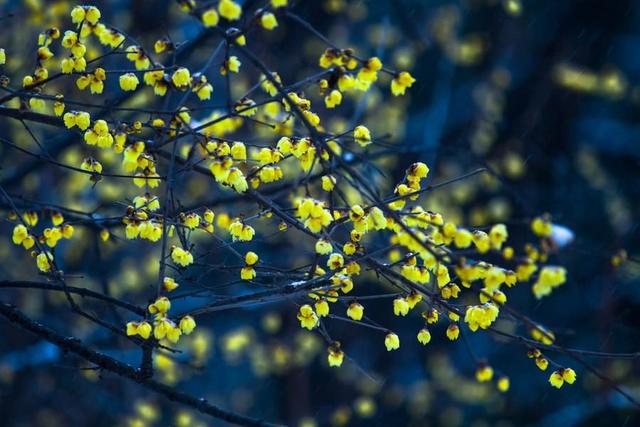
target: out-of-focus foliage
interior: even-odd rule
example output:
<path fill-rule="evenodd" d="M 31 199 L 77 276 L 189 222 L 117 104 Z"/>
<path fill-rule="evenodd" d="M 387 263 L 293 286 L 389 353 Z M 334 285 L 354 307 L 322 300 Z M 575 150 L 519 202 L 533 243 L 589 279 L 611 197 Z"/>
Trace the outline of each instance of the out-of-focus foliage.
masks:
<path fill-rule="evenodd" d="M 301 426 L 392 425 L 636 425 L 639 403 L 638 355 L 640 150 L 635 122 L 638 102 L 636 47 L 640 9 L 634 2 L 491 0 L 441 1 L 393 0 L 97 1 L 92 5 L 63 1 L 1 1 L 0 60 L 0 309 L 3 338 L 0 342 L 0 412 L 6 425 L 64 426 L 68 425 L 183 426 L 218 425 L 225 415 L 207 416 L 207 402 L 257 420 Z M 38 323 L 129 366 L 130 377 L 40 333 Z M 196 398 L 168 404 L 175 391 Z"/>

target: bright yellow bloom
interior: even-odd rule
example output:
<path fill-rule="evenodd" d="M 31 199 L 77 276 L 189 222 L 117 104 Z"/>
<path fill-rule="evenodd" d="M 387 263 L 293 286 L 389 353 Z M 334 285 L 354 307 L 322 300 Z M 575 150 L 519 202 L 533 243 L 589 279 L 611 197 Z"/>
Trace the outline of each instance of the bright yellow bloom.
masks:
<path fill-rule="evenodd" d="M 391 85 L 391 91 L 394 96 L 404 95 L 407 88 L 411 87 L 416 80 L 412 77 L 410 73 L 406 72 L 402 72 L 392 80 Z"/>
<path fill-rule="evenodd" d="M 454 242 L 457 248 L 467 248 L 471 245 L 472 241 L 472 233 L 465 229 L 460 228 L 456 232 L 454 238 Z"/>
<path fill-rule="evenodd" d="M 446 331 L 446 334 L 449 340 L 453 341 L 456 340 L 459 336 L 460 331 L 458 325 L 454 323 L 453 323 L 448 326 L 448 327 Z"/>
<path fill-rule="evenodd" d="M 318 317 L 311 306 L 307 304 L 301 306 L 298 313 L 297 317 L 300 322 L 301 327 L 311 330 L 317 326 L 319 321 Z"/>
<path fill-rule="evenodd" d="M 205 11 L 202 15 L 202 21 L 206 28 L 207 27 L 213 27 L 217 25 L 219 21 L 219 16 L 215 9 L 210 9 Z"/>
<path fill-rule="evenodd" d="M 329 109 L 335 108 L 336 106 L 341 104 L 343 98 L 342 93 L 338 90 L 333 89 L 328 95 L 326 95 L 324 99 L 326 107 Z"/>
<path fill-rule="evenodd" d="M 394 299 L 393 304 L 393 310 L 395 315 L 398 316 L 406 316 L 408 313 L 410 308 L 405 298 L 399 297 L 398 297 Z"/>
<path fill-rule="evenodd" d="M 464 320 L 472 331 L 475 331 L 479 328 L 486 329 L 497 319 L 499 312 L 498 308 L 495 304 L 488 302 L 480 306 L 469 306 L 466 311 Z"/>
<path fill-rule="evenodd" d="M 131 73 L 127 73 L 120 76 L 119 79 L 120 88 L 124 91 L 132 91 L 136 89 L 139 82 L 138 78 L 135 74 Z"/>
<path fill-rule="evenodd" d="M 535 234 L 540 237 L 547 237 L 551 235 L 553 226 L 548 216 L 545 215 L 540 217 L 536 217 L 531 224 L 531 228 L 534 233 Z"/>
<path fill-rule="evenodd" d="M 562 371 L 562 378 L 565 382 L 569 384 L 573 384 L 574 383 L 576 378 L 576 374 L 574 370 L 570 368 L 564 368 Z"/>
<path fill-rule="evenodd" d="M 236 240 L 249 241 L 254 237 L 255 231 L 251 226 L 244 224 L 238 220 L 236 220 L 229 225 L 229 231 L 232 236 L 234 241 Z"/>
<path fill-rule="evenodd" d="M 170 310 L 171 304 L 170 300 L 166 297 L 159 297 L 156 301 L 148 306 L 149 313 L 154 314 L 161 313 L 159 314 L 164 314 Z"/>
<path fill-rule="evenodd" d="M 64 114 L 63 119 L 66 127 L 70 129 L 76 126 L 81 130 L 85 130 L 89 127 L 90 123 L 90 118 L 89 113 L 85 112 L 70 111 Z"/>
<path fill-rule="evenodd" d="M 353 320 L 354 320 L 358 321 L 362 319 L 364 310 L 364 307 L 360 304 L 356 302 L 352 302 L 348 307 L 347 312 L 347 316 Z"/>
<path fill-rule="evenodd" d="M 547 368 L 549 363 L 547 359 L 543 357 L 539 357 L 535 359 L 535 363 L 538 368 L 543 371 L 545 371 Z"/>
<path fill-rule="evenodd" d="M 328 262 L 327 260 L 327 265 L 331 270 L 335 270 L 343 267 L 344 263 L 344 259 L 342 255 L 338 253 L 332 253 L 330 256 Z"/>
<path fill-rule="evenodd" d="M 89 6 L 86 10 L 86 12 L 85 19 L 91 24 L 95 26 L 98 22 L 101 16 L 101 13 L 99 9 L 93 6 Z"/>
<path fill-rule="evenodd" d="M 478 382 L 485 382 L 489 381 L 493 378 L 493 374 L 494 372 L 491 366 L 487 365 L 482 365 L 478 367 L 478 368 L 475 375 Z"/>
<path fill-rule="evenodd" d="M 364 126 L 360 125 L 355 127 L 353 135 L 356 142 L 362 147 L 364 147 L 372 143 L 370 132 L 368 128 Z"/>
<path fill-rule="evenodd" d="M 53 255 L 50 252 L 46 251 L 45 252 L 41 252 L 37 255 L 36 259 L 36 263 L 39 270 L 46 273 L 52 270 Z"/>
<path fill-rule="evenodd" d="M 416 292 L 411 292 L 406 298 L 407 303 L 410 309 L 413 309 L 418 303 L 422 301 L 422 295 Z"/>
<path fill-rule="evenodd" d="M 184 335 L 189 335 L 195 328 L 196 327 L 196 323 L 192 316 L 187 315 L 182 318 L 179 323 L 179 327 L 182 333 L 186 334 Z"/>
<path fill-rule="evenodd" d="M 334 188 L 337 181 L 335 177 L 330 175 L 326 175 L 321 178 L 322 186 L 323 190 L 328 192 L 333 191 Z"/>
<path fill-rule="evenodd" d="M 180 67 L 173 73 L 171 79 L 175 86 L 179 88 L 183 88 L 189 86 L 191 82 L 191 77 L 190 73 L 188 69 L 183 67 Z"/>
<path fill-rule="evenodd" d="M 93 128 L 85 132 L 84 137 L 85 142 L 89 145 L 95 145 L 101 148 L 108 148 L 112 145 L 114 140 L 113 136 L 110 132 L 107 122 L 101 119 L 94 122 Z"/>
<path fill-rule="evenodd" d="M 257 274 L 255 270 L 252 266 L 246 266 L 241 269 L 241 275 L 240 275 L 242 280 L 251 280 L 255 278 Z"/>
<path fill-rule="evenodd" d="M 509 378 L 505 376 L 501 376 L 497 381 L 497 387 L 499 391 L 504 393 L 508 391 L 510 387 L 510 382 Z"/>
<path fill-rule="evenodd" d="M 259 258 L 257 254 L 251 251 L 250 251 L 245 254 L 245 263 L 250 266 L 254 265 L 258 262 Z"/>
<path fill-rule="evenodd" d="M 556 370 L 551 374 L 549 378 L 549 383 L 554 387 L 560 389 L 564 383 L 563 375 L 562 370 Z"/>
<path fill-rule="evenodd" d="M 168 292 L 170 292 L 176 289 L 179 285 L 173 278 L 169 277 L 164 277 L 163 282 L 163 288 Z"/>
<path fill-rule="evenodd" d="M 330 253 L 334 250 L 330 242 L 326 240 L 322 239 L 321 239 L 317 241 L 315 245 L 315 252 L 321 255 L 325 255 Z"/>
<path fill-rule="evenodd" d="M 278 23 L 276 18 L 274 14 L 269 12 L 267 12 L 262 14 L 260 18 L 260 22 L 261 26 L 267 30 L 272 30 L 278 26 Z"/>
<path fill-rule="evenodd" d="M 236 142 L 230 147 L 230 152 L 234 160 L 239 160 L 243 161 L 247 159 L 247 155 L 246 148 L 245 144 L 241 142 Z"/>
<path fill-rule="evenodd" d="M 194 260 L 193 256 L 190 252 L 179 247 L 173 247 L 171 253 L 171 257 L 174 262 L 179 265 L 185 267 L 191 264 Z"/>
<path fill-rule="evenodd" d="M 287 6 L 288 2 L 288 0 L 271 0 L 271 5 L 275 10 L 275 8 L 279 8 Z"/>
<path fill-rule="evenodd" d="M 150 336 L 152 329 L 152 327 L 148 322 L 144 321 L 137 326 L 137 334 L 144 339 L 148 339 Z"/>
<path fill-rule="evenodd" d="M 333 342 L 328 348 L 328 360 L 329 366 L 334 367 L 339 367 L 343 364 L 344 354 L 340 347 L 340 342 Z"/>
<path fill-rule="evenodd" d="M 424 328 L 418 332 L 417 337 L 418 341 L 422 344 L 425 345 L 429 343 L 431 339 L 431 335 L 428 329 Z"/>
<path fill-rule="evenodd" d="M 389 351 L 395 350 L 400 347 L 400 341 L 398 335 L 392 332 L 389 332 L 385 337 L 385 346 L 388 352 Z"/>
<path fill-rule="evenodd" d="M 553 289 L 563 284 L 566 280 L 566 269 L 563 267 L 545 266 L 540 272 L 536 281 L 532 287 L 532 290 L 536 298 L 539 299 L 550 294 Z"/>
<path fill-rule="evenodd" d="M 218 7 L 218 11 L 221 16 L 230 21 L 237 20 L 240 18 L 242 11 L 241 6 L 231 0 L 220 0 Z"/>
<path fill-rule="evenodd" d="M 326 299 L 322 298 L 314 303 L 314 307 L 316 312 L 319 317 L 326 317 L 329 313 L 330 310 L 329 305 Z"/>

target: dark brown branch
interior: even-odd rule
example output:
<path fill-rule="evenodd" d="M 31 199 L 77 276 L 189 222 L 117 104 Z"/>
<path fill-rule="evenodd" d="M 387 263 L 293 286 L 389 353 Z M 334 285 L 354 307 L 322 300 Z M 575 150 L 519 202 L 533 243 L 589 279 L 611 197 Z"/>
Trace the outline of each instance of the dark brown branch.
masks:
<path fill-rule="evenodd" d="M 76 354 L 85 360 L 94 364 L 103 370 L 108 371 L 135 382 L 152 391 L 164 396 L 170 400 L 184 404 L 202 413 L 229 423 L 244 426 L 276 426 L 274 424 L 242 415 L 222 409 L 208 402 L 203 398 L 197 398 L 154 380 L 146 378 L 141 371 L 110 356 L 93 350 L 83 345 L 80 340 L 62 335 L 42 324 L 31 319 L 12 305 L 0 302 L 0 314 L 12 323 L 56 345 L 65 351 Z"/>

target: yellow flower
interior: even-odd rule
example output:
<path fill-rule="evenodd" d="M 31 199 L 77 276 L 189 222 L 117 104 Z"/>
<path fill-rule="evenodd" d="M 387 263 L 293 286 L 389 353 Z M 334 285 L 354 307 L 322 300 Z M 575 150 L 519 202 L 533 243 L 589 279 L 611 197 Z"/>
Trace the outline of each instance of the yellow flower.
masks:
<path fill-rule="evenodd" d="M 244 143 L 240 142 L 235 142 L 231 147 L 230 152 L 234 159 L 235 160 L 241 160 L 243 161 L 247 159 L 246 147 Z"/>
<path fill-rule="evenodd" d="M 355 127 L 353 135 L 356 142 L 362 147 L 364 147 L 372 143 L 369 129 L 364 126 L 360 125 Z"/>
<path fill-rule="evenodd" d="M 149 338 L 152 330 L 152 327 L 148 322 L 144 321 L 137 326 L 137 334 L 145 340 Z"/>
<path fill-rule="evenodd" d="M 472 331 L 476 331 L 479 328 L 486 329 L 497 319 L 499 312 L 498 308 L 495 304 L 488 302 L 480 306 L 469 306 L 466 311 L 464 320 Z"/>
<path fill-rule="evenodd" d="M 257 254 L 251 251 L 250 251 L 246 253 L 245 258 L 245 263 L 250 266 L 254 265 L 258 262 L 259 258 Z"/>
<path fill-rule="evenodd" d="M 255 231 L 251 226 L 244 224 L 238 220 L 236 220 L 229 225 L 229 231 L 234 241 L 236 240 L 249 241 L 254 237 Z"/>
<path fill-rule="evenodd" d="M 132 336 L 137 335 L 138 323 L 136 322 L 130 321 L 132 322 L 128 322 L 126 326 L 126 332 L 127 336 Z"/>
<path fill-rule="evenodd" d="M 145 70 L 150 68 L 151 63 L 149 58 L 144 52 L 142 48 L 138 46 L 130 46 L 126 48 L 127 54 L 126 56 L 128 60 L 134 62 L 135 66 L 137 70 Z"/>
<path fill-rule="evenodd" d="M 181 329 L 178 327 L 172 322 L 168 320 L 166 322 L 167 326 L 166 327 L 166 338 L 172 342 L 177 343 L 182 333 Z"/>
<path fill-rule="evenodd" d="M 85 18 L 85 9 L 81 6 L 75 6 L 72 10 L 70 14 L 72 21 L 74 24 L 78 24 L 82 22 Z"/>
<path fill-rule="evenodd" d="M 326 176 L 322 176 L 321 180 L 322 184 L 322 188 L 323 190 L 328 192 L 333 191 L 334 188 L 337 181 L 335 177 L 331 175 L 324 175 Z"/>
<path fill-rule="evenodd" d="M 230 56 L 228 60 L 227 62 L 226 60 L 226 65 L 225 69 L 232 72 L 237 73 L 239 72 L 241 64 L 241 61 L 236 57 L 238 56 Z M 225 74 L 227 73 L 223 73 L 223 75 Z"/>
<path fill-rule="evenodd" d="M 164 277 L 163 282 L 163 288 L 168 292 L 170 292 L 176 289 L 179 285 L 173 278 L 169 277 Z"/>
<path fill-rule="evenodd" d="M 560 389 L 564 383 L 563 375 L 562 370 L 556 370 L 551 374 L 549 378 L 549 383 L 554 387 Z"/>
<path fill-rule="evenodd" d="M 548 365 L 548 361 L 546 358 L 542 357 L 537 357 L 535 360 L 536 365 L 540 370 L 544 371 L 547 369 Z"/>
<path fill-rule="evenodd" d="M 477 381 L 481 382 L 485 382 L 489 381 L 493 378 L 493 374 L 494 372 L 491 366 L 487 365 L 480 365 L 476 371 L 476 377 Z"/>
<path fill-rule="evenodd" d="M 4 65 L 6 62 L 6 55 L 5 50 L 4 48 L 0 48 L 0 65 Z"/>
<path fill-rule="evenodd" d="M 394 299 L 393 304 L 393 310 L 395 315 L 398 316 L 406 316 L 408 313 L 410 308 L 405 298 L 399 297 Z"/>
<path fill-rule="evenodd" d="M 497 387 L 499 391 L 504 393 L 508 391 L 510 387 L 510 382 L 509 378 L 505 376 L 501 376 L 497 381 Z"/>
<path fill-rule="evenodd" d="M 532 290 L 536 298 L 539 299 L 550 294 L 553 289 L 563 284 L 566 280 L 566 269 L 562 267 L 549 266 L 545 266 L 540 272 L 536 281 L 532 286 Z"/>
<path fill-rule="evenodd" d="M 406 298 L 407 303 L 410 309 L 413 309 L 418 303 L 422 301 L 422 295 L 414 291 L 409 294 Z"/>
<path fill-rule="evenodd" d="M 271 0 L 271 5 L 275 10 L 275 8 L 279 8 L 287 6 L 288 2 L 288 0 Z"/>
<path fill-rule="evenodd" d="M 18 245 L 22 243 L 25 238 L 29 235 L 27 228 L 24 225 L 20 224 L 14 227 L 12 237 L 14 244 Z"/>
<path fill-rule="evenodd" d="M 537 217 L 533 220 L 531 224 L 531 228 L 534 233 L 535 234 L 540 237 L 547 237 L 551 235 L 552 231 L 552 224 L 548 215 Z"/>
<path fill-rule="evenodd" d="M 301 327 L 311 330 L 317 326 L 319 320 L 316 314 L 311 306 L 307 304 L 301 306 L 298 313 L 297 317 L 300 322 Z"/>
<path fill-rule="evenodd" d="M 100 148 L 108 148 L 112 145 L 114 140 L 113 136 L 110 132 L 107 122 L 101 119 L 94 122 L 93 129 L 87 130 L 84 135 L 85 142 L 89 145 L 96 145 Z"/>
<path fill-rule="evenodd" d="M 391 85 L 391 91 L 394 96 L 404 95 L 407 88 L 411 87 L 416 80 L 412 77 L 410 73 L 406 72 L 401 72 L 392 80 Z"/>
<path fill-rule="evenodd" d="M 332 253 L 330 256 L 328 262 L 327 260 L 327 265 L 330 269 L 335 270 L 343 267 L 344 263 L 344 259 L 342 255 L 338 253 Z"/>
<path fill-rule="evenodd" d="M 182 333 L 186 334 L 184 335 L 189 335 L 195 328 L 196 327 L 196 323 L 192 316 L 187 315 L 182 318 L 179 323 L 179 327 Z"/>
<path fill-rule="evenodd" d="M 241 279 L 244 280 L 251 280 L 255 278 L 257 274 L 254 268 L 250 266 L 246 266 L 241 269 Z"/>
<path fill-rule="evenodd" d="M 220 0 L 218 7 L 218 11 L 221 16 L 230 21 L 237 20 L 240 18 L 242 11 L 241 7 L 238 4 L 231 0 Z"/>
<path fill-rule="evenodd" d="M 364 307 L 360 304 L 356 302 L 352 302 L 348 307 L 347 312 L 347 316 L 353 320 L 354 320 L 358 321 L 362 319 L 364 310 Z"/>
<path fill-rule="evenodd" d="M 326 107 L 329 109 L 335 108 L 336 106 L 341 104 L 343 98 L 342 93 L 338 90 L 333 89 L 328 95 L 326 95 L 324 99 Z"/>
<path fill-rule="evenodd" d="M 119 82 L 120 86 L 123 91 L 134 91 L 139 83 L 139 81 L 136 75 L 132 73 L 127 73 L 119 76 Z"/>
<path fill-rule="evenodd" d="M 181 88 L 189 86 L 191 82 L 191 77 L 190 73 L 188 69 L 183 67 L 180 67 L 173 73 L 171 79 L 176 87 Z"/>
<path fill-rule="evenodd" d="M 427 328 L 423 328 L 418 332 L 417 337 L 418 341 L 422 344 L 425 345 L 429 343 L 431 339 L 431 335 Z"/>
<path fill-rule="evenodd" d="M 170 300 L 166 297 L 159 297 L 156 301 L 148 306 L 149 313 L 154 314 L 161 313 L 159 314 L 164 314 L 170 310 L 171 304 Z"/>
<path fill-rule="evenodd" d="M 328 360 L 329 366 L 334 367 L 339 367 L 343 364 L 344 354 L 340 347 L 340 342 L 333 342 L 328 348 Z"/>
<path fill-rule="evenodd" d="M 508 237 L 508 232 L 506 226 L 503 224 L 496 224 L 490 229 L 489 236 L 491 243 L 492 248 L 499 250 Z"/>
<path fill-rule="evenodd" d="M 81 130 L 85 130 L 89 127 L 90 123 L 90 118 L 89 113 L 85 112 L 70 111 L 64 114 L 63 119 L 66 127 L 70 129 L 76 126 Z"/>
<path fill-rule="evenodd" d="M 458 326 L 454 323 L 453 323 L 448 326 L 448 327 L 446 331 L 446 334 L 449 340 L 453 341 L 457 339 L 459 336 L 460 331 Z"/>
<path fill-rule="evenodd" d="M 330 311 L 329 305 L 326 299 L 322 298 L 321 298 L 314 304 L 315 310 L 318 316 L 321 317 L 326 317 L 329 313 L 329 309 Z"/>
<path fill-rule="evenodd" d="M 266 12 L 262 14 L 260 18 L 260 22 L 261 26 L 267 30 L 272 30 L 278 26 L 278 23 L 276 18 L 274 14 L 269 12 Z"/>
<path fill-rule="evenodd" d="M 332 252 L 333 248 L 330 242 L 326 240 L 322 239 L 321 239 L 317 241 L 315 245 L 315 252 L 321 255 L 325 255 L 328 254 Z"/>
<path fill-rule="evenodd" d="M 194 261 L 193 256 L 190 252 L 181 248 L 177 247 L 173 247 L 171 254 L 172 259 L 175 263 L 184 267 L 188 266 Z"/>
<path fill-rule="evenodd" d="M 574 383 L 576 378 L 576 374 L 574 370 L 570 368 L 564 368 L 562 371 L 562 378 L 565 382 L 569 384 L 573 384 Z"/>
<path fill-rule="evenodd" d="M 98 22 L 101 16 L 101 13 L 99 9 L 93 6 L 89 6 L 86 10 L 86 14 L 85 19 L 91 24 L 95 26 Z"/>
<path fill-rule="evenodd" d="M 45 273 L 51 271 L 52 268 L 53 256 L 50 252 L 46 251 L 38 254 L 36 258 L 36 263 L 39 270 Z"/>
<path fill-rule="evenodd" d="M 205 11 L 202 15 L 202 21 L 206 28 L 207 27 L 213 27 L 217 25 L 219 21 L 219 16 L 215 9 L 210 9 Z"/>
<path fill-rule="evenodd" d="M 457 248 L 466 248 L 470 246 L 472 242 L 472 233 L 465 229 L 460 228 L 456 232 L 454 239 L 454 242 Z"/>
<path fill-rule="evenodd" d="M 389 351 L 390 351 L 398 349 L 400 345 L 400 341 L 398 336 L 394 333 L 393 332 L 389 332 L 385 337 L 385 346 L 388 352 Z"/>

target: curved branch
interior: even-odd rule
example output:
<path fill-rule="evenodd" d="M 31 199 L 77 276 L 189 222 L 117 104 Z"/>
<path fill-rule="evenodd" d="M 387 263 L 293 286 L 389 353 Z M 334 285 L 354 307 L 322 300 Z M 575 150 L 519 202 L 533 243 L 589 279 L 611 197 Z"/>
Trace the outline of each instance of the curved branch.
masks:
<path fill-rule="evenodd" d="M 203 398 L 197 398 L 154 380 L 145 378 L 141 371 L 108 355 L 95 351 L 83 345 L 79 339 L 64 336 L 46 326 L 31 319 L 12 305 L 0 302 L 0 314 L 12 323 L 48 341 L 66 351 L 73 353 L 105 370 L 135 382 L 152 391 L 164 396 L 170 400 L 184 404 L 202 413 L 229 423 L 244 426 L 276 426 L 274 424 L 228 411 L 209 403 Z"/>

